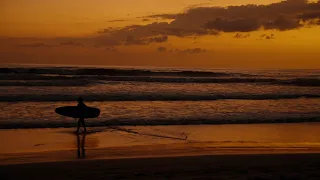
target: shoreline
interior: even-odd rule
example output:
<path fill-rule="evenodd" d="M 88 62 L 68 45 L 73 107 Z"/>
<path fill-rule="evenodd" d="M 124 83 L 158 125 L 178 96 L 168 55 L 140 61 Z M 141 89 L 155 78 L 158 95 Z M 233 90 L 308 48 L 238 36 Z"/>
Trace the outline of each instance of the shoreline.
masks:
<path fill-rule="evenodd" d="M 105 160 L 139 159 L 177 158 L 190 157 L 213 156 L 240 156 L 263 155 L 292 155 L 315 154 L 320 154 L 320 148 L 299 147 L 295 148 L 267 147 L 214 147 L 210 148 L 201 146 L 196 146 L 188 147 L 184 145 L 169 145 L 162 144 L 158 145 L 144 145 L 128 147 L 99 148 L 95 149 L 85 149 L 61 150 L 51 151 L 33 152 L 0 154 L 0 166 L 19 164 L 55 163 L 62 162 L 92 161 Z"/>
<path fill-rule="evenodd" d="M 0 165 L 11 164 L 63 161 L 71 161 L 81 159 L 93 160 L 98 159 L 151 158 L 156 157 L 162 158 L 166 157 L 187 156 L 246 154 L 283 154 L 320 153 L 320 123 L 297 123 L 295 124 L 266 124 L 244 125 L 221 125 L 217 126 L 213 125 L 163 126 L 148 126 L 142 127 L 138 126 L 134 126 L 107 128 L 89 128 L 87 134 L 74 134 L 75 128 L 37 129 L 0 130 L 0 142 L 7 142 L 0 145 Z"/>
<path fill-rule="evenodd" d="M 89 128 L 102 128 L 125 127 L 148 127 L 171 126 L 214 126 L 237 125 L 275 125 L 298 124 L 320 124 L 320 117 L 314 117 L 310 118 L 303 119 L 299 118 L 291 118 L 290 120 L 286 119 L 268 120 L 263 121 L 261 120 L 254 120 L 227 122 L 223 122 L 223 120 L 217 120 L 213 122 L 208 120 L 208 121 L 202 121 L 191 120 L 180 122 L 180 120 L 176 120 L 177 122 L 166 123 L 168 121 L 161 120 L 162 122 L 158 124 L 153 122 L 146 124 L 143 120 L 132 122 L 125 122 L 111 121 L 107 123 L 109 124 L 97 125 L 102 123 L 99 122 L 96 124 L 89 123 L 86 127 Z M 66 129 L 75 127 L 75 123 L 70 123 L 66 125 L 57 125 L 50 127 L 51 126 L 46 127 L 42 125 L 27 124 L 18 126 L 18 125 L 7 124 L 3 123 L 1 127 L 0 131 L 5 130 L 24 130 L 47 129 Z"/>
<path fill-rule="evenodd" d="M 320 123 L 298 123 L 296 124 L 273 124 L 233 125 L 159 126 L 136 127 L 130 126 L 112 128 L 89 128 L 87 134 L 74 134 L 75 128 L 37 129 L 0 130 L 0 158 L 0 177 L 6 179 L 95 179 L 235 179 L 318 179 L 320 175 Z"/>

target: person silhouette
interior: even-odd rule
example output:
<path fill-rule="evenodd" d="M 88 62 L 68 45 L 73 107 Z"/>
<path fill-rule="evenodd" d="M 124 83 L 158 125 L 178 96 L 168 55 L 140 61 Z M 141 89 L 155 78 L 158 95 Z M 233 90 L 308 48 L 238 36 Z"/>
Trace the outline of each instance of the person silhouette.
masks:
<path fill-rule="evenodd" d="M 78 106 L 77 104 L 78 109 L 78 113 L 81 115 L 78 121 L 78 124 L 76 133 L 78 133 L 81 125 L 83 126 L 85 134 L 86 132 L 86 128 L 84 118 L 81 114 L 83 114 L 85 110 L 86 107 L 88 107 L 84 104 L 83 99 L 82 97 L 79 97 L 77 101 L 78 101 Z"/>

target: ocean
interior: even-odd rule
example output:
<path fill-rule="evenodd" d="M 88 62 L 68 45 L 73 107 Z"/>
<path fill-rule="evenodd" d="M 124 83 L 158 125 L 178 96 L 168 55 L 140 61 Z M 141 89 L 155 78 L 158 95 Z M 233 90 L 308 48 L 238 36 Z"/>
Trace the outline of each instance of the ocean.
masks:
<path fill-rule="evenodd" d="M 270 70 L 201 69 L 153 68 L 129 67 L 84 67 L 37 65 L 38 66 L 0 65 L 0 129 L 46 128 L 73 127 L 77 123 L 74 119 L 57 115 L 54 111 L 57 107 L 63 106 L 76 105 L 77 98 L 81 96 L 87 105 L 100 108 L 101 114 L 99 118 L 86 120 L 89 127 L 100 127 L 112 125 L 122 126 L 173 125 L 231 124 L 278 123 L 305 122 L 320 122 L 320 70 Z"/>

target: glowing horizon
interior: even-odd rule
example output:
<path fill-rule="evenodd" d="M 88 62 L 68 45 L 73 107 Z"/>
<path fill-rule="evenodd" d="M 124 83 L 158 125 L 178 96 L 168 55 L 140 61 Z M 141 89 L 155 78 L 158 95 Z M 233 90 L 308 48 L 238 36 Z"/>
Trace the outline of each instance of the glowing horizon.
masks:
<path fill-rule="evenodd" d="M 0 3 L 3 15 L 0 21 L 0 57 L 4 63 L 61 64 L 119 66 L 154 66 L 158 67 L 215 68 L 308 68 L 316 69 L 320 67 L 320 54 L 318 50 L 320 43 L 320 1 L 309 2 L 305 0 L 289 0 L 285 1 L 273 0 L 261 0 L 258 5 L 246 5 L 258 3 L 254 0 L 245 0 L 240 2 L 236 0 L 183 0 L 173 1 L 138 0 L 133 2 L 128 0 L 106 1 L 99 0 L 94 3 L 82 0 L 61 1 L 46 1 L 34 0 L 27 2 L 20 0 L 6 0 Z"/>

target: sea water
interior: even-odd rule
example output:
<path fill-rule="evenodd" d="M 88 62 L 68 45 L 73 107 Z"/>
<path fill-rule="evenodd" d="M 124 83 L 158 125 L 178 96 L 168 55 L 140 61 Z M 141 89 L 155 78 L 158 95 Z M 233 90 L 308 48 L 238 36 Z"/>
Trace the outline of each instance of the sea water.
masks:
<path fill-rule="evenodd" d="M 18 128 L 44 128 L 67 127 L 75 126 L 76 121 L 71 118 L 59 116 L 54 111 L 56 107 L 75 105 L 78 97 L 83 97 L 87 106 L 100 107 L 101 113 L 99 118 L 87 120 L 87 125 L 93 127 L 100 127 L 112 125 L 180 125 L 270 123 L 303 122 L 320 122 L 320 70 L 281 70 L 271 69 L 265 70 L 204 69 L 152 68 L 128 67 L 75 67 L 51 66 L 47 65 L 39 66 L 2 65 L 0 69 L 0 129 Z"/>

